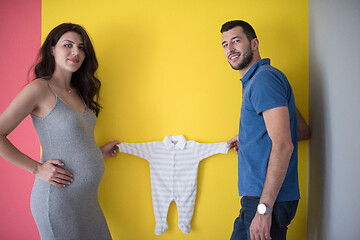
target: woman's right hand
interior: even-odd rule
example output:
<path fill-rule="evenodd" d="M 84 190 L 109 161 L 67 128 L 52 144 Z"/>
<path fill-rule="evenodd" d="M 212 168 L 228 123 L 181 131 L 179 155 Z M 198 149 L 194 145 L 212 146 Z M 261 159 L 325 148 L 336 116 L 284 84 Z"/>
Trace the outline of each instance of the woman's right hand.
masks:
<path fill-rule="evenodd" d="M 43 163 L 39 163 L 39 165 L 35 174 L 38 178 L 57 187 L 64 187 L 68 185 L 73 181 L 72 176 L 70 172 L 63 169 L 55 166 L 56 165 L 60 166 L 64 166 L 64 165 L 60 160 L 56 160 L 52 159 Z"/>

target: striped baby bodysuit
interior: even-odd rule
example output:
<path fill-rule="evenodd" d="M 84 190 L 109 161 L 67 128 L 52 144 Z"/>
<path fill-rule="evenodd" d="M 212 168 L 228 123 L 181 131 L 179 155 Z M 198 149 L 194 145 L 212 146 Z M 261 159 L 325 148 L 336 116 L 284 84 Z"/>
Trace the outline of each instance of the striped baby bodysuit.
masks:
<path fill-rule="evenodd" d="M 221 153 L 226 154 L 228 150 L 228 145 L 226 142 L 214 143 L 200 143 L 193 141 L 187 141 L 184 136 L 166 136 L 163 142 L 159 141 L 143 143 L 118 143 L 119 151 L 131 154 L 147 160 L 150 166 L 150 170 L 152 194 L 154 213 L 156 222 L 155 235 L 161 235 L 164 231 L 168 229 L 167 218 L 168 209 L 171 202 L 175 201 L 178 208 L 178 225 L 182 232 L 186 233 L 190 232 L 191 225 L 190 225 L 193 214 L 197 188 L 197 182 L 198 166 L 201 160 L 215 154 Z"/>

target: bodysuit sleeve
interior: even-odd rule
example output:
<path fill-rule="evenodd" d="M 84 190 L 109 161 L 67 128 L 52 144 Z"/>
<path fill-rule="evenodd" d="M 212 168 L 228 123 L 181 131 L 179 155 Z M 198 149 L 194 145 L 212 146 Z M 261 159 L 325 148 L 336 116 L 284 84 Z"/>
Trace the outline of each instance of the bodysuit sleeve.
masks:
<path fill-rule="evenodd" d="M 195 154 L 198 158 L 199 161 L 210 156 L 220 153 L 226 154 L 228 151 L 228 146 L 227 142 L 221 142 L 219 143 L 197 143 L 195 148 L 196 154 Z"/>
<path fill-rule="evenodd" d="M 153 154 L 153 146 L 152 142 L 144 143 L 127 143 L 121 142 L 123 143 L 118 144 L 119 152 L 127 153 L 133 155 L 134 155 L 147 160 L 150 161 L 151 158 Z"/>

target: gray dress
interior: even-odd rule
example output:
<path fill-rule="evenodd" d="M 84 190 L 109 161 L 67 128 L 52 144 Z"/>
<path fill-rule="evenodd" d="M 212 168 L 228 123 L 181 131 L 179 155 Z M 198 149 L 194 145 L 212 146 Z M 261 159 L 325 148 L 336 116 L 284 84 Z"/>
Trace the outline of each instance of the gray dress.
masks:
<path fill-rule="evenodd" d="M 35 116 L 31 116 L 42 147 L 41 163 L 51 159 L 56 159 L 61 160 L 64 164 L 63 168 L 69 171 L 73 174 L 73 181 L 70 185 L 63 188 L 54 186 L 37 178 L 36 177 L 31 196 L 31 210 L 39 231 L 42 240 L 51 240 L 55 239 L 68 240 L 103 240 L 112 239 L 110 234 L 105 218 L 98 201 L 98 187 L 104 173 L 104 160 L 101 152 L 94 138 L 94 128 L 96 121 L 96 116 L 87 106 L 84 114 L 75 110 L 59 98 L 56 94 L 56 103 L 46 117 L 40 118 Z"/>

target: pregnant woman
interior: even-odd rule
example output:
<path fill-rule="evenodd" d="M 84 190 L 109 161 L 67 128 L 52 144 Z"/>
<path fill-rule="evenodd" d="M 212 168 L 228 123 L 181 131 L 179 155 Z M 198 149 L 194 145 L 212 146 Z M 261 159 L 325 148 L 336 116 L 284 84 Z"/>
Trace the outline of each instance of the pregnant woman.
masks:
<path fill-rule="evenodd" d="M 54 28 L 47 37 L 40 50 L 39 59 L 35 68 L 36 79 L 31 82 L 20 92 L 9 106 L 0 116 L 0 156 L 12 163 L 28 171 L 36 176 L 31 196 L 31 210 L 40 233 L 41 240 L 64 239 L 84 240 L 95 239 L 107 240 L 111 237 L 105 218 L 98 201 L 98 187 L 104 173 L 104 158 L 116 155 L 118 141 L 112 141 L 99 148 L 94 140 L 94 126 L 101 107 L 97 101 L 99 96 L 100 82 L 94 75 L 98 66 L 97 60 L 92 44 L 86 31 L 80 25 L 65 23 Z M 20 151 L 9 141 L 7 137 L 25 117 L 30 114 L 42 147 L 42 154 L 40 162 L 32 159 Z"/>

